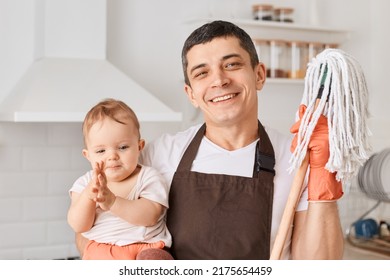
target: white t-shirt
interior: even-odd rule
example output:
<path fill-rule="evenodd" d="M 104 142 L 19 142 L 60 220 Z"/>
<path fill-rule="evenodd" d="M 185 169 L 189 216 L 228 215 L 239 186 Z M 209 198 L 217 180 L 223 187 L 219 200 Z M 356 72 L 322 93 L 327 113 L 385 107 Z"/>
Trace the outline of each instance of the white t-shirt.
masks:
<path fill-rule="evenodd" d="M 96 207 L 97 212 L 93 227 L 88 231 L 81 234 L 88 239 L 101 243 L 113 244 L 121 246 L 139 242 L 151 243 L 161 241 L 163 241 L 167 247 L 171 247 L 171 236 L 166 226 L 166 208 L 155 226 L 143 226 L 133 225 L 122 219 L 114 215 L 109 211 L 103 211 L 100 207 Z M 142 197 L 158 203 L 168 208 L 168 199 L 169 187 L 162 176 L 153 168 L 146 166 L 142 166 L 135 185 L 126 199 L 135 200 Z M 75 182 L 70 191 L 81 193 L 91 180 L 93 171 L 89 171 Z"/>
<path fill-rule="evenodd" d="M 197 154 L 190 170 L 205 173 L 224 174 L 248 177 L 252 177 L 255 157 L 256 141 L 243 148 L 233 151 L 229 151 L 222 148 L 213 143 L 204 136 Z M 184 131 L 173 135 L 169 134 L 165 134 L 160 137 L 146 146 L 139 161 L 143 164 L 152 166 L 159 171 L 170 185 L 178 165 L 186 149 L 194 137 L 201 125 L 196 125 Z M 272 129 L 265 127 L 267 133 L 273 146 L 275 154 L 274 200 L 273 205 L 271 235 L 271 250 L 273 245 L 293 180 L 294 174 L 289 174 L 288 170 L 291 154 L 290 150 L 291 138 L 284 135 Z M 297 207 L 297 211 L 306 210 L 308 206 L 307 199 L 307 190 L 305 189 Z M 282 254 L 282 259 L 288 259 L 290 256 L 291 234 L 291 229 Z"/>

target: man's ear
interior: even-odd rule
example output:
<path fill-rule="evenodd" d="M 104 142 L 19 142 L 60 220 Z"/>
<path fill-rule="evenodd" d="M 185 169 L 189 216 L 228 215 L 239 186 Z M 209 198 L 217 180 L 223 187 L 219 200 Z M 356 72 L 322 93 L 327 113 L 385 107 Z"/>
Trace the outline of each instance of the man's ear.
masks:
<path fill-rule="evenodd" d="M 266 72 L 265 65 L 261 62 L 259 62 L 255 69 L 256 75 L 256 87 L 258 91 L 262 89 L 266 79 Z"/>
<path fill-rule="evenodd" d="M 195 108 L 198 108 L 199 106 L 196 100 L 192 89 L 190 85 L 185 84 L 184 89 L 187 95 L 187 96 L 192 104 Z"/>

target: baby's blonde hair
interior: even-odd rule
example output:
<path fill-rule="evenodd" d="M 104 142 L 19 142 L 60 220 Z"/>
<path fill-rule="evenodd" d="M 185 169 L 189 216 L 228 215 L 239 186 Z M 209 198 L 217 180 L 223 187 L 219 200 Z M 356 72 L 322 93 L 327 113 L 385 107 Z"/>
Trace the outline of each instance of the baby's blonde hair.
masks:
<path fill-rule="evenodd" d="M 109 118 L 117 122 L 122 124 L 126 124 L 126 121 L 132 121 L 136 128 L 138 133 L 138 137 L 140 138 L 140 125 L 137 117 L 133 110 L 126 104 L 124 102 L 110 98 L 108 98 L 103 100 L 90 109 L 85 117 L 82 128 L 84 139 L 84 143 L 88 132 L 95 123 L 106 118 Z"/>

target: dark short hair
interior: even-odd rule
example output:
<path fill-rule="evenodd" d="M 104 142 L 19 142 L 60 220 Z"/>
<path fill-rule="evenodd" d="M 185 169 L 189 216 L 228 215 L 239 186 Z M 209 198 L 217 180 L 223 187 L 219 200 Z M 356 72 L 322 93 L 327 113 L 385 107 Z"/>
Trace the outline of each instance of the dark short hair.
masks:
<path fill-rule="evenodd" d="M 193 46 L 210 42 L 215 38 L 224 37 L 234 37 L 238 39 L 241 47 L 249 54 L 252 67 L 254 68 L 259 62 L 258 56 L 252 38 L 242 29 L 236 25 L 232 23 L 218 20 L 213 22 L 207 23 L 198 28 L 191 33 L 185 42 L 182 51 L 182 64 L 185 82 L 188 86 L 190 84 L 187 71 L 188 64 L 187 55 L 188 52 Z"/>

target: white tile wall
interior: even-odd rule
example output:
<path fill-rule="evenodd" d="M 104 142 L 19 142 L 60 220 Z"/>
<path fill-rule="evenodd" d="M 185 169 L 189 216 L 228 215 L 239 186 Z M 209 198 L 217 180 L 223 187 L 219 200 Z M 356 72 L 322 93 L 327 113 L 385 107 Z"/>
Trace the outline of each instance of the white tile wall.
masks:
<path fill-rule="evenodd" d="M 0 123 L 0 259 L 52 259 L 72 257 L 78 254 L 74 244 L 74 235 L 66 220 L 66 215 L 69 204 L 68 190 L 76 178 L 89 169 L 89 163 L 81 156 L 82 143 L 81 124 L 34 124 Z"/>
<path fill-rule="evenodd" d="M 356 180 L 354 180 L 349 188 L 345 188 L 345 193 L 343 197 L 339 201 L 339 208 L 342 225 L 344 232 L 357 220 L 361 217 L 376 205 L 377 201 L 373 199 L 369 198 L 361 192 L 358 184 Z M 382 220 L 389 222 L 390 220 L 390 203 L 383 201 L 378 207 L 374 209 L 365 216 L 364 219 L 371 218 L 375 219 L 378 223 Z"/>
<path fill-rule="evenodd" d="M 77 251 L 74 245 L 74 235 L 66 221 L 66 215 L 69 204 L 68 190 L 74 181 L 89 168 L 89 163 L 82 157 L 81 152 L 82 147 L 81 124 L 34 124 L 0 123 L 0 259 L 57 259 L 77 256 Z M 354 184 L 339 202 L 340 212 L 343 228 L 345 229 L 375 203 L 362 194 Z M 375 218 L 389 220 L 390 207 L 388 203 L 380 207 L 373 214 Z M 167 127 L 159 127 L 158 132 L 150 123 L 143 126 L 150 140 L 164 131 Z M 177 125 L 168 129 L 172 130 L 177 129 Z"/>

